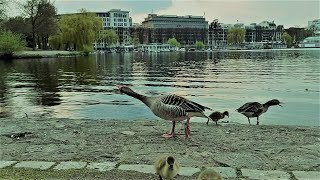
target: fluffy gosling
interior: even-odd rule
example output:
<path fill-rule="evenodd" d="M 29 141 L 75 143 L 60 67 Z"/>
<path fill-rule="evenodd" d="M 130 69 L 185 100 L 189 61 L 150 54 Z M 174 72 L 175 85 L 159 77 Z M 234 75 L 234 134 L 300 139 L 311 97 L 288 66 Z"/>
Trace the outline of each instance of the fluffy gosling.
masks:
<path fill-rule="evenodd" d="M 228 111 L 223 112 L 223 113 L 216 111 L 212 113 L 211 113 L 209 117 L 208 118 L 207 125 L 208 125 L 210 118 L 213 122 L 214 120 L 217 126 L 217 122 L 221 119 L 222 119 L 226 116 L 230 117 L 229 116 L 229 115 Z"/>
<path fill-rule="evenodd" d="M 197 179 L 198 180 L 223 180 L 223 179 L 220 174 L 216 172 L 212 169 L 206 169 L 200 173 Z"/>
<path fill-rule="evenodd" d="M 159 158 L 158 158 L 155 163 L 154 166 L 156 170 L 156 172 L 159 176 L 160 180 L 169 180 L 176 176 L 178 174 L 179 166 L 178 162 L 177 162 L 173 156 L 163 156 Z"/>

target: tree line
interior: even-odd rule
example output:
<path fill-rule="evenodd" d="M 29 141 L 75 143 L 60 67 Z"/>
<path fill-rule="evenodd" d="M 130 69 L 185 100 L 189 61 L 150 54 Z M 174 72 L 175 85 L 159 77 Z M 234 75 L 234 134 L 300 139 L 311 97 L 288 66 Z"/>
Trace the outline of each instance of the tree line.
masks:
<path fill-rule="evenodd" d="M 100 18 L 96 17 L 95 13 L 91 13 L 82 8 L 79 12 L 71 15 L 57 15 L 57 11 L 54 5 L 54 1 L 48 0 L 27 0 L 23 3 L 19 5 L 22 10 L 21 14 L 15 17 L 7 17 L 5 11 L 8 7 L 9 0 L 0 0 L 0 38 L 0 42 L 7 42 L 1 46 L 7 46 L 5 47 L 0 47 L 0 52 L 9 54 L 9 55 L 16 51 L 24 48 L 25 46 L 33 50 L 40 49 L 44 50 L 53 49 L 75 50 L 76 51 L 92 51 L 93 47 L 92 45 L 95 40 L 108 44 L 116 43 L 118 39 L 116 33 L 111 30 L 104 30 L 102 26 L 102 22 Z M 8 46 L 12 46 L 12 48 L 8 48 Z"/>

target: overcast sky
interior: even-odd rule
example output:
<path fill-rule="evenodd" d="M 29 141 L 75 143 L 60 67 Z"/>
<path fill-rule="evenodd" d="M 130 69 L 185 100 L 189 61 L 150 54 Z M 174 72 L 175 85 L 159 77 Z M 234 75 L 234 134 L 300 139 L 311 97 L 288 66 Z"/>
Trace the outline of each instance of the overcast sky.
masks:
<path fill-rule="evenodd" d="M 120 9 L 129 11 L 134 23 L 140 23 L 151 12 L 161 15 L 190 15 L 205 16 L 206 20 L 210 22 L 215 19 L 219 19 L 219 22 L 233 24 L 237 22 L 237 21 L 245 24 L 249 24 L 254 22 L 259 23 L 264 20 L 273 21 L 278 25 L 281 24 L 288 28 L 294 26 L 304 27 L 307 26 L 308 21 L 320 18 L 320 0 L 55 0 L 55 5 L 59 13 L 73 13 L 78 11 L 79 9 L 84 8 L 90 11 L 95 11 L 104 12 L 113 9 Z M 22 2 L 26 0 L 14 0 Z"/>

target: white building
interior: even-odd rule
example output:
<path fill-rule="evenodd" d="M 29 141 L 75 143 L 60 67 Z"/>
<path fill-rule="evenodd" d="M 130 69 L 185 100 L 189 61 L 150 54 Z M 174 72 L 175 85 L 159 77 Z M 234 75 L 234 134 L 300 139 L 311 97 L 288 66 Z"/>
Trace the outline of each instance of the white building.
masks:
<path fill-rule="evenodd" d="M 119 9 L 111 9 L 110 11 L 104 12 L 96 12 L 97 17 L 101 18 L 102 20 L 102 25 L 105 30 L 110 29 L 114 31 L 118 36 L 118 40 L 117 44 L 112 45 L 115 46 L 120 46 L 124 47 L 126 45 L 130 44 L 130 33 L 132 26 L 132 19 L 129 15 L 129 11 L 123 11 Z M 98 49 L 100 47 L 110 46 L 103 42 L 97 45 Z"/>
<path fill-rule="evenodd" d="M 308 29 L 312 30 L 314 33 L 319 32 L 320 32 L 320 19 L 316 19 L 312 21 L 308 21 Z"/>

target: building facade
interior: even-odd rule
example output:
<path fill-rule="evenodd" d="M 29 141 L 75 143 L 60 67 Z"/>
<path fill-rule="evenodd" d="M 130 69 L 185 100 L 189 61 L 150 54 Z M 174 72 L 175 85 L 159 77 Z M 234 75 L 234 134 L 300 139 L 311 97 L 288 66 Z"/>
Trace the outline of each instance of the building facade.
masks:
<path fill-rule="evenodd" d="M 281 41 L 282 34 L 284 31 L 284 29 L 282 25 L 278 25 L 278 26 L 273 22 L 264 21 L 258 24 L 255 23 L 251 23 L 250 25 L 245 25 L 242 23 L 238 23 L 231 25 L 232 24 L 227 24 L 219 23 L 218 20 L 214 20 L 209 26 L 208 37 L 208 46 L 214 49 L 216 48 L 220 49 L 221 48 L 226 48 L 228 45 L 227 38 L 228 34 L 228 30 L 233 27 L 241 28 L 245 29 L 245 39 L 243 43 L 246 44 L 250 44 L 250 47 L 254 48 L 258 48 L 263 47 L 263 43 L 267 44 L 268 43 L 275 44 Z"/>
<path fill-rule="evenodd" d="M 210 47 L 212 49 L 223 49 L 227 47 L 227 38 L 228 30 L 231 26 L 232 25 L 228 24 L 219 23 L 218 20 L 214 20 L 211 24 L 210 22 L 208 33 L 208 47 Z"/>
<path fill-rule="evenodd" d="M 185 16 L 169 15 L 165 15 L 149 14 L 147 18 L 142 22 L 141 26 L 135 28 L 135 34 L 139 39 L 141 43 L 165 43 L 171 38 L 176 38 L 179 43 L 184 46 L 190 45 L 194 45 L 197 41 L 201 41 L 205 44 L 207 43 L 208 23 L 203 16 L 193 16 L 189 15 Z"/>
<path fill-rule="evenodd" d="M 118 38 L 118 42 L 113 45 L 118 46 L 124 46 L 130 44 L 131 34 L 132 23 L 132 19 L 129 15 L 129 11 L 123 11 L 120 9 L 111 9 L 110 11 L 104 12 L 96 12 L 97 17 L 101 18 L 102 20 L 102 25 L 105 30 L 111 29 L 112 30 L 117 34 Z M 101 47 L 110 46 L 104 42 L 100 42 L 102 43 L 97 44 L 97 48 Z"/>
<path fill-rule="evenodd" d="M 320 32 L 320 19 L 316 19 L 312 21 L 308 21 L 308 29 L 312 30 L 313 34 L 314 33 Z"/>

